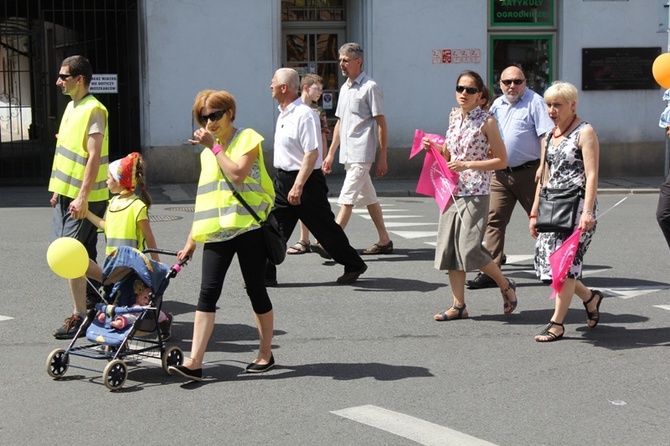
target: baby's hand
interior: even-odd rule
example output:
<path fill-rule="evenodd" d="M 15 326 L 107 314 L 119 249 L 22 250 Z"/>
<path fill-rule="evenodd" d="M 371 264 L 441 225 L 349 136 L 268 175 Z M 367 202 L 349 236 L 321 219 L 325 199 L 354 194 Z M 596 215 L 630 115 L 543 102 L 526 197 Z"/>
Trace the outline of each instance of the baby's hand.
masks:
<path fill-rule="evenodd" d="M 122 329 L 124 326 L 124 322 L 122 319 L 118 318 L 119 319 L 116 319 L 110 323 L 110 326 L 117 329 Z"/>

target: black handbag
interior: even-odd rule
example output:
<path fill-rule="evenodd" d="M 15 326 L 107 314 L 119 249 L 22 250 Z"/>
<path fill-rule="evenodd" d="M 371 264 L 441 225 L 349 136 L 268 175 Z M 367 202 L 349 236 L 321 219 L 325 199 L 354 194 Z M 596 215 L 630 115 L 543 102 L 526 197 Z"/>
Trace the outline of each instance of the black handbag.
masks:
<path fill-rule="evenodd" d="M 247 210 L 259 224 L 265 240 L 266 252 L 269 262 L 275 265 L 279 265 L 285 260 L 287 248 L 287 245 L 276 218 L 272 214 L 268 214 L 266 220 L 262 221 L 256 213 L 241 196 L 224 173 L 223 175 L 234 196 Z"/>
<path fill-rule="evenodd" d="M 578 186 L 574 186 L 569 188 L 553 188 L 543 187 L 545 167 L 548 163 L 545 157 L 540 177 L 540 182 L 539 203 L 537 213 L 535 228 L 538 233 L 548 232 L 559 233 L 569 233 L 573 232 L 577 215 L 580 198 L 584 197 L 584 189 Z M 551 132 L 547 135 L 545 147 L 548 147 L 554 132 Z"/>
<path fill-rule="evenodd" d="M 565 233 L 572 232 L 575 226 L 575 221 L 577 216 L 579 201 L 582 196 L 582 187 L 564 188 L 555 188 L 541 187 L 539 195 L 539 203 L 535 227 L 536 231 L 540 233 L 544 232 Z"/>

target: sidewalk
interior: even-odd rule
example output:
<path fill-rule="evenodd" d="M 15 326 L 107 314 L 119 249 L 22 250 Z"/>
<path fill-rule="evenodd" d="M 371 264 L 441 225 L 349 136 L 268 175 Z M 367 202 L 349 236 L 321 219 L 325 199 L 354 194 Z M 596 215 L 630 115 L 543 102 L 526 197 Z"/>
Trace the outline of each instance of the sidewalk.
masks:
<path fill-rule="evenodd" d="M 613 177 L 600 179 L 598 194 L 658 194 L 659 187 L 663 182 L 664 178 L 660 177 Z M 29 186 L 31 187 L 0 187 L 0 207 L 48 207 L 51 194 L 43 187 Z M 196 183 L 185 183 L 183 184 L 154 184 L 149 187 L 149 191 L 155 204 L 183 204 L 194 203 L 197 187 Z M 387 177 L 382 179 L 375 179 L 374 183 L 379 197 L 424 197 L 415 192 L 417 179 L 400 179 Z M 338 197 L 345 175 L 326 176 L 330 192 L 329 196 Z"/>

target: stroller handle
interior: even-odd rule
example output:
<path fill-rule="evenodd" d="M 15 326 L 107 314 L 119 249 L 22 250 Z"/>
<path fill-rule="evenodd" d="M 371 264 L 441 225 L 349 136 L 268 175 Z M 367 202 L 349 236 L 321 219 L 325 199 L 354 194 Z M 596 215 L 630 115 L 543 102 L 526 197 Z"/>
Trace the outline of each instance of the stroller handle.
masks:
<path fill-rule="evenodd" d="M 175 277 L 181 270 L 182 266 L 186 265 L 190 259 L 189 255 L 171 267 L 167 277 L 171 278 Z M 163 249 L 149 248 L 142 251 L 144 253 L 155 253 L 176 256 L 180 253 L 176 251 L 165 250 Z"/>
<path fill-rule="evenodd" d="M 145 253 L 155 253 L 169 255 L 174 256 L 178 256 L 179 253 L 176 251 L 167 250 L 154 248 L 147 248 L 141 252 Z M 172 269 L 176 269 L 178 273 L 183 265 L 184 266 L 190 259 L 189 255 L 175 265 L 173 265 Z"/>

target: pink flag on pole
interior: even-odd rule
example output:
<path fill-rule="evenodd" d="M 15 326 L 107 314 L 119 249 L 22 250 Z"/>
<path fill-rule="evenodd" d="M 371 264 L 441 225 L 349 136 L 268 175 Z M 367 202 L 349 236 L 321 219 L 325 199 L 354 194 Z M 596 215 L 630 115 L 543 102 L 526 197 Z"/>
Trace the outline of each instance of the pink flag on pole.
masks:
<path fill-rule="evenodd" d="M 566 239 L 560 247 L 550 254 L 549 261 L 552 273 L 552 282 L 551 287 L 554 291 L 552 294 L 551 298 L 554 298 L 560 292 L 567 277 L 568 272 L 576 254 L 579 243 L 580 235 L 581 232 L 578 228 L 571 236 Z"/>
<path fill-rule="evenodd" d="M 459 178 L 458 174 L 449 169 L 444 158 L 432 145 L 426 152 L 423 167 L 419 179 L 416 192 L 420 194 L 430 196 L 434 198 L 442 212 L 446 209 L 450 202 L 454 190 L 458 184 Z M 444 138 L 439 135 L 431 134 L 427 134 L 417 129 L 415 133 L 414 143 L 411 150 L 410 159 L 422 150 L 422 138 L 427 137 L 433 142 L 438 145 L 444 145 Z"/>

